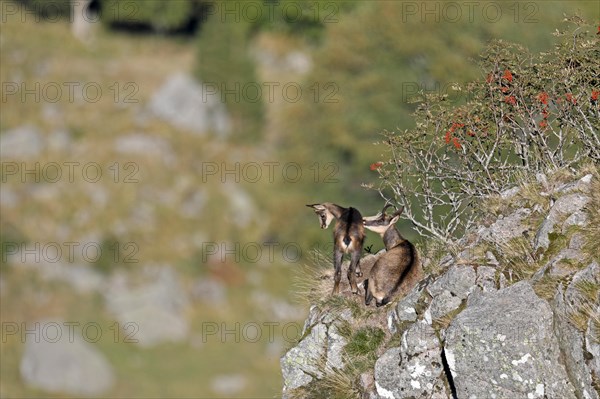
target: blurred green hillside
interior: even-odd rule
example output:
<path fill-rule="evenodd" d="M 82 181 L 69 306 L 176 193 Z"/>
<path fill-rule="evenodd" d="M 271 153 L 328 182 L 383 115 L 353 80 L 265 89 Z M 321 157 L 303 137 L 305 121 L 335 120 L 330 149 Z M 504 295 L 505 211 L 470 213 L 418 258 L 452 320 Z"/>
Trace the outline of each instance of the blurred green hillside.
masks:
<path fill-rule="evenodd" d="M 386 157 L 376 143 L 382 130 L 412 126 L 413 99 L 421 88 L 430 92 L 479 77 L 473 61 L 491 38 L 516 41 L 537 52 L 550 48 L 553 30 L 560 25 L 563 13 L 579 13 L 596 22 L 600 18 L 596 1 L 482 2 L 469 19 L 465 8 L 456 19 L 443 1 L 435 3 L 440 12 L 430 15 L 419 9 L 425 2 L 375 1 L 371 2 L 307 1 L 254 2 L 264 10 L 274 9 L 273 17 L 252 18 L 239 13 L 239 22 L 228 20 L 218 11 L 229 5 L 240 13 L 245 2 L 173 1 L 92 1 L 103 17 L 91 25 L 92 39 L 84 43 L 72 37 L 67 5 L 62 19 L 44 19 L 44 6 L 69 2 L 46 0 L 7 2 L 1 4 L 29 4 L 42 14 L 2 12 L 0 30 L 0 79 L 3 83 L 0 135 L 28 125 L 38 133 L 41 149 L 32 159 L 1 159 L 22 166 L 67 162 L 98 163 L 105 177 L 92 184 L 76 174 L 73 182 L 63 178 L 57 183 L 2 169 L 1 228 L 3 258 L 0 270 L 1 322 L 28 323 L 47 317 L 100 324 L 106 333 L 96 345 L 113 366 L 117 380 L 108 397 L 276 397 L 280 395 L 279 357 L 292 342 L 284 338 L 283 325 L 300 321 L 307 311 L 293 299 L 293 277 L 309 260 L 310 249 L 330 249 L 331 232 L 318 229 L 315 216 L 304 204 L 327 201 L 356 206 L 366 215 L 381 209 L 381 198 L 361 185 L 374 182 L 377 175 L 369 166 Z M 106 291 L 122 277 L 141 285 L 146 267 L 172 269 L 189 301 L 182 312 L 191 329 L 183 341 L 147 348 L 111 339 L 115 315 L 106 309 Z M 222 100 L 231 116 L 232 132 L 227 138 L 211 132 L 198 136 L 150 115 L 147 106 L 170 76 L 183 72 L 220 87 L 253 84 L 264 89 L 256 102 L 251 92 Z M 50 242 L 93 242 L 110 249 L 116 244 L 135 243 L 135 264 L 109 256 L 90 262 L 79 258 L 73 263 L 93 270 L 108 287 L 80 292 L 64 279 L 52 279 L 6 256 L 7 244 L 33 244 Z M 0 397 L 63 397 L 26 386 L 18 371 L 24 348 L 20 335 L 4 336 L 0 345 Z M 56 102 L 23 94 L 22 89 L 71 82 L 98 84 L 104 94 L 98 101 L 73 100 L 64 95 Z M 274 342 L 265 334 L 255 342 L 214 337 L 203 340 L 207 321 L 231 328 L 237 323 L 277 323 Z M 260 179 L 205 174 L 207 164 L 228 168 L 252 164 L 263 165 Z M 195 292 L 203 280 L 222 288 L 225 296 L 216 305 Z M 152 151 L 123 152 L 120 139 L 134 137 L 150 140 Z M 228 393 L 217 388 L 224 376 L 243 383 L 239 391 Z M 229 248 L 240 245 L 235 254 L 209 256 L 207 243 Z M 266 253 L 268 243 L 277 244 L 274 256 L 254 260 L 255 244 Z M 301 249 L 301 257 L 282 251 L 286 243 Z M 115 9 L 139 11 L 132 22 L 127 13 L 106 14 Z M 366 244 L 381 249 L 380 239 L 370 234 Z M 128 184 L 123 181 L 134 170 L 135 183 Z M 6 83 L 20 90 L 8 96 Z M 267 165 L 274 165 L 273 180 L 269 179 Z M 270 100 L 266 82 L 276 88 Z M 492 17 L 499 4 L 501 17 Z M 480 14 L 488 3 L 489 16 Z M 295 88 L 303 93 L 296 102 Z"/>

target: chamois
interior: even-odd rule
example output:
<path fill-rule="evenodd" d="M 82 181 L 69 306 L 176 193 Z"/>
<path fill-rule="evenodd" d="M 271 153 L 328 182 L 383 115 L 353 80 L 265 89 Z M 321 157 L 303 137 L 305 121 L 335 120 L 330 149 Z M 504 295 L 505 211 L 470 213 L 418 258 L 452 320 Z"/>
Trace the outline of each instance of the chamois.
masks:
<path fill-rule="evenodd" d="M 364 218 L 364 227 L 379 234 L 383 239 L 386 250 L 375 263 L 370 271 L 369 277 L 364 281 L 365 297 L 365 305 L 369 305 L 373 298 L 375 298 L 377 307 L 387 304 L 402 284 L 414 284 L 420 276 L 420 269 L 417 251 L 412 243 L 403 238 L 395 226 L 403 210 L 403 206 L 391 215 L 386 215 L 385 211 L 392 204 L 386 204 L 381 212 L 375 216 Z"/>
<path fill-rule="evenodd" d="M 358 294 L 358 287 L 356 281 L 356 277 L 362 276 L 362 274 L 359 263 L 365 237 L 362 214 L 355 208 L 345 208 L 329 202 L 319 204 L 313 204 L 305 206 L 312 207 L 319 218 L 321 228 L 326 229 L 334 218 L 337 220 L 333 234 L 334 238 L 334 248 L 333 261 L 335 270 L 334 277 L 334 286 L 332 291 L 332 295 L 339 293 L 339 285 L 341 278 L 341 266 L 344 253 L 351 253 L 351 262 L 347 274 L 350 283 L 351 289 L 354 294 Z"/>

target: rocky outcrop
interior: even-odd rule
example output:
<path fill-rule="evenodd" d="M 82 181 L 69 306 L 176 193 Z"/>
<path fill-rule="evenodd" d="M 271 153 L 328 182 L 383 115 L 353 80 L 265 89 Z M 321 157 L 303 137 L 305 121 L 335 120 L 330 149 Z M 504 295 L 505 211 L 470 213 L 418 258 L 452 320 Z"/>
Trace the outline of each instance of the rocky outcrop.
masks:
<path fill-rule="evenodd" d="M 443 362 L 440 342 L 436 335 L 436 331 L 426 322 L 422 320 L 412 325 L 402 336 L 401 346 L 392 348 L 385 352 L 377 361 L 375 365 L 375 381 L 376 393 L 383 398 L 425 397 L 436 398 L 445 398 L 449 396 L 449 390 L 443 379 Z"/>
<path fill-rule="evenodd" d="M 406 294 L 384 308 L 373 310 L 365 308 L 361 298 L 350 295 L 335 299 L 336 306 L 330 307 L 326 303 L 311 307 L 301 341 L 281 358 L 285 397 L 315 397 L 324 389 L 341 389 L 344 397 L 397 399 L 402 398 L 553 398 L 599 399 L 600 337 L 598 322 L 600 311 L 600 266 L 585 249 L 588 241 L 594 238 L 586 229 L 592 219 L 589 214 L 591 174 L 578 180 L 549 189 L 544 195 L 550 206 L 521 207 L 505 214 L 486 226 L 480 226 L 460 241 L 457 255 L 440 256 L 438 261 L 424 258 L 425 267 L 435 271 Z M 374 360 L 366 366 L 352 356 L 353 334 L 341 329 L 346 321 L 353 326 L 376 326 L 386 332 L 385 341 L 372 351 Z M 335 368 L 350 382 L 346 388 L 326 382 Z M 514 201 L 519 189 L 501 198 Z M 508 254 L 515 240 L 524 245 Z M 532 225 L 532 216 L 541 221 L 539 226 Z M 356 308 L 364 310 L 358 317 Z"/>
<path fill-rule="evenodd" d="M 537 398 L 552 397 L 575 398 L 574 390 L 562 361 L 557 338 L 553 333 L 553 313 L 549 304 L 537 296 L 528 282 L 522 281 L 504 289 L 474 297 L 468 307 L 454 319 L 444 335 L 445 353 L 458 397 Z"/>
<path fill-rule="evenodd" d="M 43 320 L 32 324 L 28 330 L 34 333 L 27 335 L 24 354 L 20 364 L 20 373 L 23 380 L 31 387 L 50 392 L 66 394 L 77 397 L 99 397 L 105 395 L 115 382 L 114 373 L 111 366 L 103 355 L 91 344 L 85 341 L 80 331 L 66 328 L 68 323 L 54 320 Z"/>

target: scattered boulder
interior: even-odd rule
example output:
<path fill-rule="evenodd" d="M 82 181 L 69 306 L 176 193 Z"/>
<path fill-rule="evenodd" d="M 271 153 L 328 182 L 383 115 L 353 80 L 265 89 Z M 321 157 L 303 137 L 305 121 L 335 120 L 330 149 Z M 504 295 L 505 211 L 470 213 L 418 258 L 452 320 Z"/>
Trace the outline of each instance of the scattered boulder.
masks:
<path fill-rule="evenodd" d="M 200 302 L 213 306 L 221 306 L 227 302 L 227 294 L 225 286 L 221 282 L 214 279 L 206 278 L 200 278 L 194 282 L 191 291 L 192 298 Z"/>
<path fill-rule="evenodd" d="M 47 332 L 38 336 L 28 334 L 25 344 L 25 349 L 20 365 L 20 375 L 24 382 L 30 387 L 53 393 L 75 396 L 98 397 L 106 395 L 114 384 L 115 378 L 112 367 L 103 355 L 92 345 L 84 340 L 76 330 L 74 334 L 70 334 L 68 328 L 60 321 L 45 320 L 36 323 L 37 330 Z"/>
<path fill-rule="evenodd" d="M 173 268 L 164 266 L 145 267 L 140 276 L 115 273 L 110 280 L 104 295 L 107 308 L 116 318 L 121 325 L 128 323 L 135 323 L 135 333 L 131 338 L 141 346 L 149 347 L 165 342 L 178 342 L 186 339 L 189 331 L 189 325 L 185 313 L 188 303 L 188 299 Z M 140 281 L 135 281 L 137 277 Z"/>
<path fill-rule="evenodd" d="M 231 131 L 231 124 L 230 117 L 219 95 L 207 90 L 206 86 L 185 73 L 178 73 L 169 77 L 163 85 L 153 96 L 149 104 L 148 108 L 153 115 L 164 120 L 176 128 L 187 130 L 197 135 L 202 135 L 211 132 L 223 138 L 229 135 Z"/>
<path fill-rule="evenodd" d="M 262 309 L 272 317 L 279 320 L 297 320 L 301 318 L 305 311 L 305 309 L 299 306 L 294 305 L 284 300 L 272 296 L 262 290 L 256 290 L 251 293 L 250 298 L 257 308 Z"/>
<path fill-rule="evenodd" d="M 216 393 L 220 395 L 230 397 L 234 395 L 239 395 L 243 391 L 247 384 L 247 379 L 244 375 L 240 374 L 229 374 L 227 375 L 220 375 L 214 378 L 211 383 L 211 389 Z"/>
<path fill-rule="evenodd" d="M 164 165 L 172 165 L 175 161 L 176 158 L 170 144 L 165 138 L 155 137 L 142 133 L 133 133 L 121 136 L 120 136 L 115 139 L 114 148 L 119 153 L 130 155 L 144 156 L 161 159 Z"/>
<path fill-rule="evenodd" d="M 35 253 L 21 253 L 36 247 L 29 247 L 25 246 L 17 249 L 16 253 L 7 255 L 7 262 L 17 268 L 29 270 L 36 272 L 45 281 L 57 281 L 67 283 L 79 293 L 88 293 L 98 291 L 104 286 L 105 279 L 102 275 L 87 264 L 64 262 L 60 259 L 55 262 L 50 261 L 51 258 L 47 259 L 38 254 L 36 259 Z M 41 243 L 39 248 L 44 248 L 46 258 L 55 256 L 51 251 L 55 243 Z"/>
<path fill-rule="evenodd" d="M 227 184 L 223 185 L 223 190 L 229 202 L 230 208 L 231 221 L 243 228 L 248 226 L 257 216 L 257 210 L 253 199 L 248 193 L 237 185 L 228 182 Z"/>
<path fill-rule="evenodd" d="M 184 217 L 189 219 L 198 218 L 201 214 L 202 211 L 208 200 L 208 195 L 204 191 L 197 189 L 192 192 L 192 193 L 185 197 L 179 209 L 180 214 Z"/>
<path fill-rule="evenodd" d="M 43 138 L 37 127 L 31 125 L 25 125 L 4 132 L 0 136 L 0 157 L 4 160 L 24 160 L 33 159 L 39 156 L 44 149 L 45 146 Z"/>

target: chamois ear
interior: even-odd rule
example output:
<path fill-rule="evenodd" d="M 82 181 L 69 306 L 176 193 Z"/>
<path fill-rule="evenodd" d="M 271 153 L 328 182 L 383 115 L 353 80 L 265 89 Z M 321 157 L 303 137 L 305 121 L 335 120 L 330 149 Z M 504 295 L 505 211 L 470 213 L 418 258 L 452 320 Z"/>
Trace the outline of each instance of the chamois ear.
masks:
<path fill-rule="evenodd" d="M 398 222 L 398 221 L 403 210 L 403 206 L 402 208 L 396 211 L 392 216 L 390 221 L 389 226 L 391 226 Z"/>
<path fill-rule="evenodd" d="M 314 209 L 317 211 L 321 211 L 326 209 L 325 208 L 323 205 L 319 204 L 309 204 L 305 205 Z"/>

